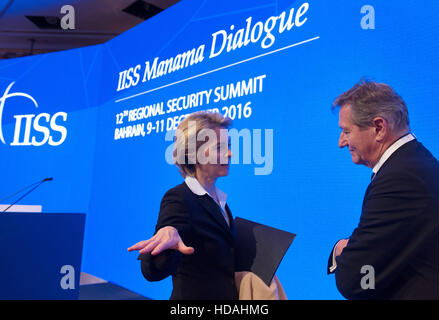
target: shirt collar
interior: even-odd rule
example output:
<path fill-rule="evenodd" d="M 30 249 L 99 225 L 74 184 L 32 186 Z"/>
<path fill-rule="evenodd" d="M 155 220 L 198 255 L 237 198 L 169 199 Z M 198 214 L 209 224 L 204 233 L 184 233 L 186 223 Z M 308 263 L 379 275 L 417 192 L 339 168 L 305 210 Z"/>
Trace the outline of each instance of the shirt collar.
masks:
<path fill-rule="evenodd" d="M 376 174 L 388 158 L 398 149 L 403 145 L 415 139 L 416 138 L 413 134 L 409 133 L 409 134 L 403 136 L 393 143 L 383 154 L 378 162 L 374 167 L 373 169 L 373 173 Z"/>
<path fill-rule="evenodd" d="M 185 179 L 185 183 L 194 194 L 201 196 L 205 194 L 207 194 L 212 198 L 215 200 L 204 188 L 195 177 L 187 175 Z M 218 199 L 220 203 L 220 205 L 224 210 L 226 202 L 227 198 L 227 194 L 215 186 Z"/>

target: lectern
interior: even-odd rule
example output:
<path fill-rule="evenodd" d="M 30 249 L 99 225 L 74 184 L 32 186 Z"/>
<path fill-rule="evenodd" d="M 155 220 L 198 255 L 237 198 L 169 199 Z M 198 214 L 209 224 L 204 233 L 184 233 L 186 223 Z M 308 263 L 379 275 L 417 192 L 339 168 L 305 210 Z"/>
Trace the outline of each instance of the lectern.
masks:
<path fill-rule="evenodd" d="M 56 213 L 7 213 L 0 213 L 0 299 L 16 300 L 31 299 L 43 300 L 52 299 L 78 299 L 85 218 L 85 214 L 79 213 L 60 214 Z"/>

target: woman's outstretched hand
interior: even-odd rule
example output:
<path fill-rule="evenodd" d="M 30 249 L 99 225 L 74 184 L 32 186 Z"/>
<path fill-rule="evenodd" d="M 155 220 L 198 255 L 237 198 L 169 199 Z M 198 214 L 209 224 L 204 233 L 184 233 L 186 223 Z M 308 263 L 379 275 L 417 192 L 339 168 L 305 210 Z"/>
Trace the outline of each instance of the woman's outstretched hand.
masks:
<path fill-rule="evenodd" d="M 184 254 L 189 255 L 194 252 L 194 247 L 187 247 L 183 242 L 178 233 L 177 229 L 171 226 L 167 226 L 158 230 L 156 234 L 151 238 L 147 240 L 141 241 L 130 247 L 128 249 L 129 252 L 133 251 L 137 251 L 141 254 L 151 253 L 151 255 L 156 255 L 165 250 L 170 249 L 174 249 L 179 251 Z"/>

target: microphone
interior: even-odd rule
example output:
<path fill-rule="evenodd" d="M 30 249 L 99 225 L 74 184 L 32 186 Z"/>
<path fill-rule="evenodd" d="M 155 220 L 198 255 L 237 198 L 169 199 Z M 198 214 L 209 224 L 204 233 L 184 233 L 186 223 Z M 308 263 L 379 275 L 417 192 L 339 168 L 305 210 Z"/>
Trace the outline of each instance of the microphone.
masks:
<path fill-rule="evenodd" d="M 35 185 L 37 185 L 27 192 L 13 203 L 10 205 L 3 211 L 0 213 L 4 213 L 19 201 L 29 194 L 43 183 L 48 181 L 52 181 L 53 179 L 54 178 L 50 177 L 34 183 L 18 191 L 13 194 L 6 197 L 0 200 L 0 203 L 5 200 L 27 189 Z"/>

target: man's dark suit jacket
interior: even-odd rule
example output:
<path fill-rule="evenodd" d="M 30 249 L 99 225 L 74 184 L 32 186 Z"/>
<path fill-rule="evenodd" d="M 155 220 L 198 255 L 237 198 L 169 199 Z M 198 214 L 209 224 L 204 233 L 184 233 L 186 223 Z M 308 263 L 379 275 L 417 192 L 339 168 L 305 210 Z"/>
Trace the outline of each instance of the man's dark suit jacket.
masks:
<path fill-rule="evenodd" d="M 423 145 L 414 139 L 399 148 L 388 158 L 369 185 L 365 194 L 360 221 L 350 238 L 349 242 L 340 256 L 336 258 L 337 267 L 335 271 L 336 285 L 343 296 L 349 299 L 439 299 L 439 163 Z M 369 271 L 361 270 L 364 265 L 373 266 L 375 273 L 375 289 L 361 289 L 361 278 L 371 275 Z"/>
<path fill-rule="evenodd" d="M 193 193 L 186 184 L 183 183 L 168 191 L 162 199 L 158 221 L 156 227 L 156 232 L 161 228 L 167 226 L 175 227 L 186 246 L 194 247 L 193 255 L 184 255 L 175 250 L 167 250 L 154 257 L 149 254 L 140 255 L 142 273 L 148 281 L 159 281 L 172 274 L 173 286 L 173 291 L 170 299 L 201 299 L 214 300 L 218 299 L 231 300 L 239 299 L 234 279 L 235 265 L 235 232 L 232 215 L 226 204 L 226 209 L 230 222 L 230 228 L 227 224 L 216 202 L 208 195 L 199 196 Z"/>

